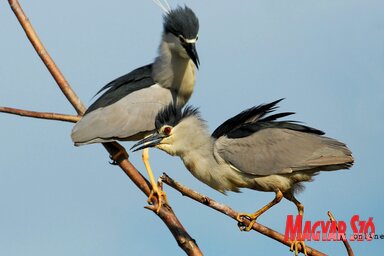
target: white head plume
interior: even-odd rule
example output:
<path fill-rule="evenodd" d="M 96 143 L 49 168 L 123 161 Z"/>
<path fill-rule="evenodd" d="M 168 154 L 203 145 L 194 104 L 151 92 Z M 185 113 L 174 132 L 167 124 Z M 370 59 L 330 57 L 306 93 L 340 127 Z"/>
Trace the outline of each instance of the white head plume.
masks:
<path fill-rule="evenodd" d="M 152 0 L 153 2 L 161 8 L 163 12 L 167 14 L 168 13 L 171 11 L 171 8 L 167 0 L 163 0 L 163 2 L 159 0 Z"/>

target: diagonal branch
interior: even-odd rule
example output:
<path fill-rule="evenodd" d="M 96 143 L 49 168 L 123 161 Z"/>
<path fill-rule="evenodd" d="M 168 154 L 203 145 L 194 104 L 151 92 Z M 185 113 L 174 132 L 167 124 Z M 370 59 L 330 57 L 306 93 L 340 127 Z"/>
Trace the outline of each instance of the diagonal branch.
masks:
<path fill-rule="evenodd" d="M 160 217 L 167 226 L 175 238 L 179 246 L 185 251 L 187 255 L 203 255 L 196 243 L 194 239 L 189 235 L 180 222 L 177 218 L 171 207 L 167 204 L 163 204 L 158 213 L 156 213 L 157 205 L 157 201 L 156 197 L 152 197 L 152 207 L 147 207 Z M 149 196 L 151 190 L 151 186 L 148 180 L 146 180 L 142 174 L 137 170 L 127 158 L 122 157 L 116 160 L 118 165 L 143 193 L 147 196 Z M 110 143 L 102 143 L 111 156 L 117 155 L 122 146 L 116 142 Z"/>
<path fill-rule="evenodd" d="M 342 239 L 342 240 L 345 247 L 347 251 L 348 255 L 349 256 L 354 256 L 353 250 L 352 249 L 347 239 L 345 238 Z M 327 213 L 329 217 L 332 222 L 336 222 L 336 230 L 339 231 L 339 226 L 338 228 L 337 222 L 334 217 L 332 213 L 329 210 L 328 213 Z"/>
<path fill-rule="evenodd" d="M 76 94 L 72 89 L 66 80 L 61 72 L 57 67 L 55 63 L 46 50 L 33 28 L 31 23 L 25 14 L 17 0 L 8 0 L 9 3 L 13 11 L 25 32 L 28 38 L 41 59 L 46 66 L 60 88 L 68 100 L 76 110 L 79 115 L 82 115 L 85 111 L 85 107 Z"/>
<path fill-rule="evenodd" d="M 228 206 L 218 202 L 208 197 L 190 189 L 172 179 L 166 173 L 162 173 L 164 174 L 160 177 L 163 182 L 180 192 L 181 194 L 190 198 L 211 208 L 219 212 L 224 214 L 233 219 L 236 220 L 239 213 L 233 209 Z M 284 235 L 277 232 L 269 228 L 258 223 L 253 223 L 252 229 L 281 243 L 286 245 L 290 247 L 292 241 L 284 239 Z M 308 255 L 317 256 L 325 256 L 327 255 L 310 247 L 306 245 L 306 250 Z M 244 224 L 247 225 L 251 222 L 247 219 L 244 219 Z M 299 251 L 303 252 L 300 244 Z"/>
<path fill-rule="evenodd" d="M 42 44 L 34 30 L 29 20 L 26 16 L 17 0 L 8 0 L 11 7 L 32 44 L 40 57 L 64 94 L 76 110 L 79 115 L 82 115 L 85 111 L 85 107 L 70 86 Z M 194 240 L 187 232 L 169 206 L 163 206 L 157 215 L 162 219 L 174 236 L 179 246 L 189 255 L 202 255 L 202 253 Z M 117 160 L 117 162 L 121 168 L 142 191 L 148 196 L 151 189 L 149 183 L 128 160 L 127 158 L 121 158 Z M 116 156 L 120 150 L 125 149 L 121 145 L 116 142 L 112 143 L 105 143 L 103 144 L 111 156 Z M 156 206 L 157 202 L 155 198 L 153 198 L 152 203 Z"/>
<path fill-rule="evenodd" d="M 70 122 L 76 123 L 80 118 L 80 116 L 76 116 L 72 115 L 55 113 L 45 112 L 38 112 L 26 110 L 7 107 L 0 107 L 0 112 L 16 115 L 35 118 L 52 120 Z"/>

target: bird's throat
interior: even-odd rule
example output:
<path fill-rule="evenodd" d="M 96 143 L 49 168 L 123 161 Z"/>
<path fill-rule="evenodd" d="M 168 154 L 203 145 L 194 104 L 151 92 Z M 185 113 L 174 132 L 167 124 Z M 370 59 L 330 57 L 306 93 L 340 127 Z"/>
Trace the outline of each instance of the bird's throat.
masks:
<path fill-rule="evenodd" d="M 167 88 L 173 91 L 177 97 L 177 104 L 183 106 L 189 99 L 193 91 L 195 83 L 195 66 L 193 62 L 190 58 L 186 58 L 182 56 L 178 53 L 171 50 L 167 45 L 168 44 L 163 44 L 160 48 L 160 54 L 155 60 L 153 68 L 154 68 L 153 73 L 154 80 L 158 83 L 164 88 Z"/>

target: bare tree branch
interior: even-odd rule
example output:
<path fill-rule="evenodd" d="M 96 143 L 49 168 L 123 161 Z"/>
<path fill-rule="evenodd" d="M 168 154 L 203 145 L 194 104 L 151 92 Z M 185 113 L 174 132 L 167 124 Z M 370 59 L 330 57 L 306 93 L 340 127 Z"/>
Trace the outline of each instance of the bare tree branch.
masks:
<path fill-rule="evenodd" d="M 189 235 L 180 222 L 177 218 L 172 209 L 169 205 L 163 204 L 160 210 L 157 214 L 163 221 L 167 226 L 175 238 L 179 246 L 189 255 L 203 255 L 196 243 L 194 239 Z M 117 163 L 121 168 L 143 193 L 149 196 L 151 190 L 151 186 L 148 180 L 146 180 L 142 174 L 137 170 L 127 158 L 121 157 L 120 159 L 116 159 Z M 116 142 L 111 143 L 103 143 L 103 145 L 111 155 L 115 155 L 119 152 L 121 145 Z M 156 197 L 153 197 L 152 207 L 146 207 L 151 210 L 156 214 L 157 203 Z"/>
<path fill-rule="evenodd" d="M 209 207 L 217 211 L 222 213 L 235 220 L 239 213 L 233 209 L 228 206 L 218 202 L 208 197 L 197 192 L 192 190 L 169 177 L 166 173 L 162 173 L 164 174 L 160 177 L 163 182 L 180 192 L 183 195 L 188 197 Z M 285 242 L 284 235 L 277 232 L 269 228 L 258 223 L 253 223 L 252 229 L 281 243 L 286 245 L 290 247 L 292 241 L 288 240 Z M 306 245 L 306 250 L 308 255 L 317 256 L 325 256 L 327 255 L 310 247 Z M 244 218 L 244 224 L 247 225 L 251 222 Z M 300 244 L 299 252 L 303 252 Z"/>
<path fill-rule="evenodd" d="M 354 256 L 353 250 L 352 249 L 347 239 L 342 239 L 344 245 L 347 251 L 348 255 L 349 256 Z M 335 219 L 333 215 L 330 211 L 328 211 L 328 215 L 330 219 L 332 222 L 336 222 L 336 229 L 338 232 L 339 228 L 337 224 L 337 221 Z"/>
<path fill-rule="evenodd" d="M 55 120 L 60 121 L 71 122 L 75 123 L 82 117 L 78 116 L 57 113 L 43 112 L 38 112 L 6 107 L 0 107 L 0 112 L 16 115 L 27 117 L 37 118 L 42 119 Z"/>

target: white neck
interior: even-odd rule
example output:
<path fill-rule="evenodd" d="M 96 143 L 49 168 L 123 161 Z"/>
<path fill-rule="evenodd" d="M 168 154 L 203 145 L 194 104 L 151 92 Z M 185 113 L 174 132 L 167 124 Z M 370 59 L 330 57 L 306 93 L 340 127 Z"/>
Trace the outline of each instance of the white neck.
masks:
<path fill-rule="evenodd" d="M 217 159 L 214 154 L 214 139 L 210 138 L 206 144 L 200 144 L 200 147 L 185 154 L 180 156 L 188 170 L 198 179 L 214 189 L 219 191 L 223 193 L 226 191 L 238 191 L 238 187 L 244 187 L 245 185 L 242 181 L 242 175 L 238 172 L 234 171 L 228 164 Z"/>
<path fill-rule="evenodd" d="M 211 137 L 204 123 L 202 123 L 197 117 L 188 117 L 176 126 L 173 128 L 177 137 L 171 139 L 172 148 L 166 151 L 173 155 L 178 155 L 182 160 L 189 171 L 199 180 L 217 190 L 223 192 L 227 190 L 233 190 L 230 180 L 236 180 L 237 174 L 230 169 L 229 165 L 218 161 L 214 154 L 214 147 L 215 139 Z"/>

